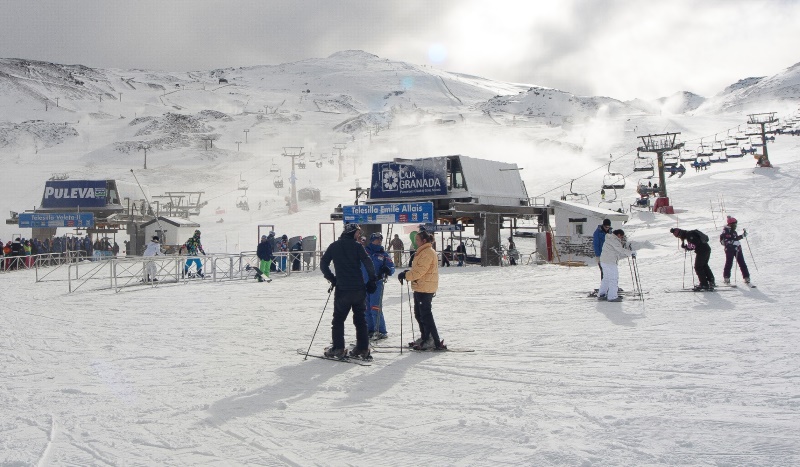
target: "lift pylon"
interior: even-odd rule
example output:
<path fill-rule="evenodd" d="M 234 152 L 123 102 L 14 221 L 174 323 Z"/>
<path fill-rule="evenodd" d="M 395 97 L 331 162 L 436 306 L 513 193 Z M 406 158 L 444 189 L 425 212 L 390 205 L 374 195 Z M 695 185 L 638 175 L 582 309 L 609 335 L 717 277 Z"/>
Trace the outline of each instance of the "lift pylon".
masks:
<path fill-rule="evenodd" d="M 684 143 L 676 143 L 676 138 L 679 132 L 669 133 L 640 136 L 637 137 L 642 140 L 642 145 L 638 149 L 639 152 L 653 152 L 657 154 L 659 181 L 659 196 L 663 197 L 667 197 L 667 193 L 665 180 L 666 180 L 664 168 L 664 153 L 678 149 L 682 147 Z"/>

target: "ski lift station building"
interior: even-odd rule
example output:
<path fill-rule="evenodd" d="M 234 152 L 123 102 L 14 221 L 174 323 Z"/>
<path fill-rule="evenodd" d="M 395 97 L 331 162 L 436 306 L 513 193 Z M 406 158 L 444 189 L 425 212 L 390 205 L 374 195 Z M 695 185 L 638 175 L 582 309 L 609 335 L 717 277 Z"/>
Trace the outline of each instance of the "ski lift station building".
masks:
<path fill-rule="evenodd" d="M 184 218 L 174 217 L 159 216 L 159 217 L 144 223 L 140 227 L 144 232 L 144 237 L 145 243 L 150 240 L 154 235 L 160 238 L 162 245 L 169 246 L 181 245 L 188 239 L 193 236 L 195 230 L 201 227 L 199 223 Z"/>
<path fill-rule="evenodd" d="M 532 204 L 516 164 L 481 159 L 459 155 L 413 159 L 397 159 L 373 164 L 370 188 L 366 204 L 433 202 L 435 224 L 454 226 L 471 226 L 480 240 L 481 250 L 481 266 L 499 265 L 502 257 L 496 253 L 501 248 L 501 229 L 510 228 L 512 233 L 518 229 L 517 219 L 538 220 L 536 229 L 547 224 L 548 211 L 543 200 L 540 205 Z"/>
<path fill-rule="evenodd" d="M 581 203 L 551 199 L 550 204 L 555 225 L 555 234 L 553 238 L 549 238 L 542 236 L 537 239 L 537 250 L 541 252 L 547 251 L 549 255 L 547 259 L 552 261 L 553 247 L 557 250 L 558 255 L 562 261 L 566 260 L 589 261 L 594 259 L 592 240 L 595 229 L 607 218 L 611 221 L 612 229 L 619 229 L 630 217 L 626 214 Z M 550 245 L 545 244 L 544 241 L 552 241 Z"/>

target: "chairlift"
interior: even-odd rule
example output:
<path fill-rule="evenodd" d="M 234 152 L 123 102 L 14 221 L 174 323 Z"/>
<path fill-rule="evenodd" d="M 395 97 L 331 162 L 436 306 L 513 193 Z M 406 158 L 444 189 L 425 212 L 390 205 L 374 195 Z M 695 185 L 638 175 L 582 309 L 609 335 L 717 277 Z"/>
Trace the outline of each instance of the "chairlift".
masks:
<path fill-rule="evenodd" d="M 722 141 L 715 140 L 712 144 L 711 148 L 712 152 L 720 152 L 725 151 L 725 147 Z"/>
<path fill-rule="evenodd" d="M 625 178 L 623 174 L 619 173 L 611 172 L 610 168 L 611 162 L 609 162 L 608 167 L 608 173 L 604 175 L 602 187 L 605 189 L 623 189 L 625 186 Z"/>
<path fill-rule="evenodd" d="M 236 207 L 241 209 L 245 211 L 249 211 L 249 207 L 248 200 L 246 195 L 245 195 L 238 197 L 236 203 Z"/>
<path fill-rule="evenodd" d="M 278 175 L 274 177 L 273 183 L 275 187 L 279 189 L 282 188 L 283 188 L 284 184 L 283 178 L 279 175 Z"/>
<path fill-rule="evenodd" d="M 297 167 L 298 165 L 298 169 L 305 169 L 306 167 L 306 166 L 305 162 L 301 162 L 303 161 L 299 162 L 298 161 Z"/>
<path fill-rule="evenodd" d="M 570 191 L 568 194 L 562 195 L 562 200 L 567 201 L 589 204 L 589 200 L 587 195 L 583 194 L 575 193 L 573 190 L 573 184 L 576 179 L 572 179 L 570 185 Z"/>
<path fill-rule="evenodd" d="M 745 132 L 741 131 L 738 131 L 735 136 L 735 139 L 738 141 L 743 141 L 748 140 L 748 137 Z"/>
<path fill-rule="evenodd" d="M 240 173 L 240 178 L 238 182 L 238 190 L 242 190 L 246 191 L 249 187 L 247 181 L 242 179 Z"/>
<path fill-rule="evenodd" d="M 759 147 L 763 146 L 763 140 L 762 142 L 761 138 L 752 138 L 751 136 L 750 141 L 751 145 L 755 147 Z"/>
<path fill-rule="evenodd" d="M 644 158 L 637 157 L 634 161 L 634 171 L 639 172 L 650 171 L 654 171 L 654 167 L 653 160 L 649 158 L 644 157 Z"/>
<path fill-rule="evenodd" d="M 730 147 L 739 145 L 738 144 L 737 139 L 729 134 L 726 138 L 724 142 L 725 146 Z"/>
<path fill-rule="evenodd" d="M 696 151 L 690 149 L 686 149 L 682 151 L 681 152 L 680 157 L 680 161 L 683 162 L 693 162 L 697 159 L 697 155 Z"/>
<path fill-rule="evenodd" d="M 710 157 L 713 153 L 710 146 L 703 145 L 702 140 L 701 143 L 698 147 L 696 151 L 698 157 Z"/>
<path fill-rule="evenodd" d="M 674 167 L 678 166 L 680 160 L 679 157 L 673 154 L 669 154 L 671 155 L 664 157 L 663 163 L 664 167 Z"/>
<path fill-rule="evenodd" d="M 637 193 L 641 196 L 648 196 L 653 195 L 657 192 L 658 188 L 657 183 L 653 186 L 651 178 L 646 178 L 644 179 L 640 179 L 637 184 Z"/>
<path fill-rule="evenodd" d="M 726 157 L 731 158 L 739 158 L 744 156 L 744 150 L 738 146 L 734 146 L 736 147 L 729 147 L 727 148 L 725 153 Z"/>
<path fill-rule="evenodd" d="M 279 167 L 276 163 L 272 163 L 270 167 L 270 172 L 274 173 L 276 172 L 280 172 L 280 168 Z"/>

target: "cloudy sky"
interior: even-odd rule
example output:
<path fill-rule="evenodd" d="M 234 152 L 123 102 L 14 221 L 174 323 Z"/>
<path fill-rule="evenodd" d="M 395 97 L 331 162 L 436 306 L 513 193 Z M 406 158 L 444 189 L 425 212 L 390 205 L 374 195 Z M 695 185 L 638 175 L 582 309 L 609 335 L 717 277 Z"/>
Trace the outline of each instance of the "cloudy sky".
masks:
<path fill-rule="evenodd" d="M 0 57 L 33 59 L 103 68 L 136 68 L 181 71 L 281 63 L 329 55 L 339 50 L 360 49 L 388 58 L 501 80 L 553 87 L 582 95 L 603 95 L 621 99 L 662 97 L 685 89 L 708 97 L 744 77 L 772 75 L 800 61 L 800 0 L 776 0 L 375 0 L 0 0 Z"/>

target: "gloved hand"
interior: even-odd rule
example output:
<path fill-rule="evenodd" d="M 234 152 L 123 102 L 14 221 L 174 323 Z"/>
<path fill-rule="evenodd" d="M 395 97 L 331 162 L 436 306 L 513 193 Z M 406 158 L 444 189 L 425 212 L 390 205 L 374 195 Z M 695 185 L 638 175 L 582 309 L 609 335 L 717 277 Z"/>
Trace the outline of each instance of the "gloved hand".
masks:
<path fill-rule="evenodd" d="M 382 265 L 380 269 L 379 270 L 379 275 L 382 276 L 387 277 L 391 275 L 392 273 L 390 268 L 386 265 Z"/>
<path fill-rule="evenodd" d="M 631 257 L 635 259 L 637 255 L 637 254 L 634 250 L 631 254 Z"/>
<path fill-rule="evenodd" d="M 398 275 L 398 279 L 401 284 L 405 279 L 407 271 L 403 271 Z"/>
<path fill-rule="evenodd" d="M 336 285 L 336 277 L 334 276 L 330 276 L 332 277 L 328 277 L 327 279 L 331 284 L 332 287 L 335 287 Z"/>
<path fill-rule="evenodd" d="M 370 294 L 374 293 L 377 289 L 377 285 L 376 281 L 372 280 L 371 280 L 367 282 L 366 287 L 367 292 Z"/>
<path fill-rule="evenodd" d="M 682 244 L 681 247 L 682 248 L 686 250 L 690 249 L 689 248 L 686 244 Z"/>
<path fill-rule="evenodd" d="M 597 263 L 599 264 L 600 262 L 600 257 L 598 256 L 596 257 L 595 258 Z"/>
<path fill-rule="evenodd" d="M 742 235 L 743 237 L 747 237 L 747 233 L 746 229 L 743 229 L 743 233 Z"/>

